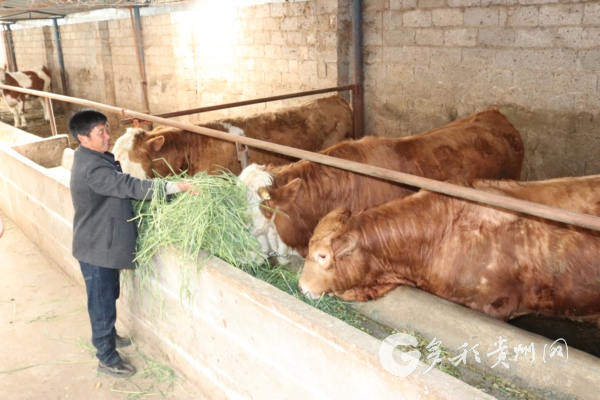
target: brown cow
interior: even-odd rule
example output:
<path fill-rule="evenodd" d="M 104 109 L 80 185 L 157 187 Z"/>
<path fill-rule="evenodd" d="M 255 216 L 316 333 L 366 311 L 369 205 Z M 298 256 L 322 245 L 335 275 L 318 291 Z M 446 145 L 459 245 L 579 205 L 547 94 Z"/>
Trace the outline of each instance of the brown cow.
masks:
<path fill-rule="evenodd" d="M 396 197 L 414 193 L 415 188 L 307 161 L 300 161 L 294 164 L 269 170 L 252 165 L 245 169 L 240 176 L 248 188 L 250 205 L 256 208 L 251 232 L 257 237 L 266 253 L 274 252 L 280 255 L 295 255 L 306 256 L 310 237 L 319 220 L 333 209 L 342 206 L 355 210 L 371 207 Z M 437 180 L 485 178 L 494 179 L 519 179 L 523 160 L 524 149 L 520 134 L 498 110 L 488 110 L 431 131 L 410 137 L 396 138 L 367 137 L 361 140 L 340 143 L 320 153 Z M 278 262 L 285 264 L 286 260 L 280 257 Z M 258 207 L 262 197 L 264 207 Z"/>
<path fill-rule="evenodd" d="M 414 195 L 394 200 L 362 212 L 353 213 L 340 207 L 321 220 L 311 240 L 309 251 L 299 283 L 300 290 L 312 299 L 324 293 L 332 293 L 345 300 L 370 300 L 378 298 L 399 285 L 412 286 L 502 320 L 533 312 L 554 316 L 598 318 L 600 314 L 600 232 L 560 223 L 423 190 Z M 563 178 L 537 182 L 524 182 L 479 180 L 465 186 L 600 217 L 600 175 L 587 177 Z"/>
<path fill-rule="evenodd" d="M 241 165 L 238 159 L 235 144 L 226 140 L 221 140 L 171 127 L 158 127 L 151 132 L 130 128 L 114 145 L 113 152 L 122 165 L 123 171 L 140 178 L 172 175 L 185 171 L 191 176 L 201 171 L 211 171 L 224 168 L 235 174 L 241 173 Z M 264 113 L 249 117 L 230 118 L 198 125 L 204 127 L 310 151 L 319 151 L 352 136 L 352 112 L 348 103 L 337 95 L 311 101 L 296 107 L 287 107 L 274 112 Z M 279 165 L 293 162 L 293 158 L 264 150 L 251 148 L 249 157 L 252 162 Z"/>
<path fill-rule="evenodd" d="M 12 72 L 6 72 L 5 69 L 0 68 L 0 81 L 4 84 L 29 89 L 43 91 L 50 91 L 51 77 L 50 71 L 44 66 L 40 66 L 28 70 Z M 6 103 L 14 117 L 14 127 L 25 127 L 27 124 L 24 114 L 24 107 L 25 101 L 36 97 L 23 93 L 11 90 L 3 89 L 2 92 Z M 45 99 L 40 97 L 39 100 L 42 105 L 44 113 L 44 120 L 49 121 L 49 114 L 46 105 Z"/>

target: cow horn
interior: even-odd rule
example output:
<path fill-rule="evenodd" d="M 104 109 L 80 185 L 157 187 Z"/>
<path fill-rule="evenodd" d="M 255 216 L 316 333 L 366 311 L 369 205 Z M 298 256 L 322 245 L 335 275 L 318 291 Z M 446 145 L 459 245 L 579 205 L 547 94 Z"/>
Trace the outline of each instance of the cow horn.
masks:
<path fill-rule="evenodd" d="M 265 200 L 271 200 L 270 195 L 266 187 L 262 187 L 258 188 L 257 192 L 262 199 Z"/>

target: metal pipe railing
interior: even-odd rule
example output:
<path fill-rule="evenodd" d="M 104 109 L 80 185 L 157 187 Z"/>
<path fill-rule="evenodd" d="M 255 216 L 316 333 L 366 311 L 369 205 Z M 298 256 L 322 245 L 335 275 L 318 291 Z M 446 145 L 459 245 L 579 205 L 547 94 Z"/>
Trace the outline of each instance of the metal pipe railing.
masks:
<path fill-rule="evenodd" d="M 333 157 L 263 141 L 243 136 L 239 136 L 207 128 L 163 118 L 91 101 L 50 93 L 14 87 L 0 84 L 0 88 L 14 90 L 33 95 L 81 105 L 119 114 L 135 119 L 143 119 L 153 122 L 186 130 L 192 132 L 206 135 L 215 138 L 243 144 L 254 147 L 343 169 L 366 175 L 385 179 L 481 203 L 581 227 L 600 231 L 600 217 L 585 214 L 518 199 L 426 178 Z"/>
<path fill-rule="evenodd" d="M 348 86 L 343 86 L 295 93 L 262 98 L 243 101 L 223 104 L 179 111 L 167 113 L 156 114 L 155 117 L 168 118 L 206 112 L 230 108 L 267 102 L 307 96 L 332 92 L 337 92 L 347 90 L 353 90 L 354 86 L 352 85 L 346 85 Z M 133 122 L 131 118 L 120 120 L 121 125 L 131 124 Z"/>

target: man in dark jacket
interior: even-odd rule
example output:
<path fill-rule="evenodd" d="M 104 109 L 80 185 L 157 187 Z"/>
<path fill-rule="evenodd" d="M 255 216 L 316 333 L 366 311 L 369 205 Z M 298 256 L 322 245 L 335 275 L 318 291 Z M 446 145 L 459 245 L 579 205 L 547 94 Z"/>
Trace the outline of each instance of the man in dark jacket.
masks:
<path fill-rule="evenodd" d="M 129 339 L 117 335 L 115 327 L 116 317 L 116 301 L 120 293 L 119 270 L 136 268 L 134 263 L 137 233 L 135 222 L 128 222 L 134 215 L 131 199 L 143 200 L 149 199 L 155 194 L 152 180 L 141 180 L 124 173 L 110 151 L 110 133 L 106 116 L 97 110 L 85 109 L 76 112 L 69 120 L 69 131 L 81 144 L 75 151 L 71 174 L 70 187 L 74 209 L 72 255 L 79 261 L 86 286 L 89 313 L 92 330 L 92 343 L 97 348 L 98 372 L 118 377 L 129 377 L 137 372 L 131 364 L 121 358 L 116 348 L 131 344 Z M 166 183 L 165 193 L 170 194 L 190 189 L 190 182 Z"/>

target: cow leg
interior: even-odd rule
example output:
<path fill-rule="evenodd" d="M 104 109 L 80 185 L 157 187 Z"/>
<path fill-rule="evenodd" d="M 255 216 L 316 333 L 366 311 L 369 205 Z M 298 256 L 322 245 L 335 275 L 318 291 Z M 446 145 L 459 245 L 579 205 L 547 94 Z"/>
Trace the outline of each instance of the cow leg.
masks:
<path fill-rule="evenodd" d="M 19 121 L 16 106 L 18 103 L 8 94 L 9 95 L 2 93 L 4 94 L 3 98 L 6 105 L 10 111 L 13 115 L 14 119 L 14 125 L 15 127 L 19 127 Z"/>
<path fill-rule="evenodd" d="M 9 108 L 14 118 L 14 125 L 16 128 L 20 127 L 19 114 L 18 108 L 18 104 L 16 105 L 11 107 L 10 105 Z"/>
<path fill-rule="evenodd" d="M 45 98 L 41 97 L 40 96 L 39 100 L 42 106 L 44 113 L 44 120 L 49 121 L 49 111 L 46 104 Z"/>
<path fill-rule="evenodd" d="M 19 101 L 16 106 L 17 112 L 17 118 L 20 114 L 21 123 L 21 127 L 26 127 L 27 125 L 23 108 L 24 108 L 24 103 L 23 101 Z"/>

